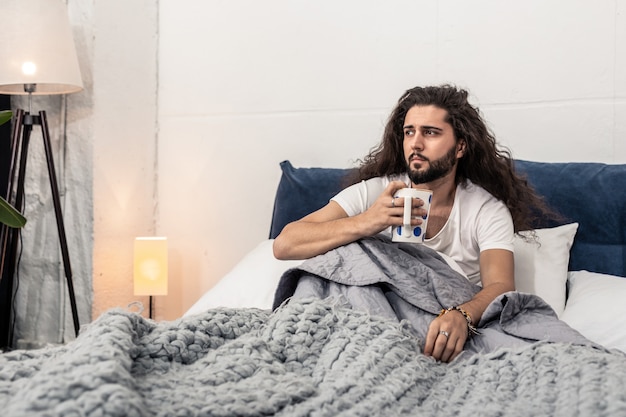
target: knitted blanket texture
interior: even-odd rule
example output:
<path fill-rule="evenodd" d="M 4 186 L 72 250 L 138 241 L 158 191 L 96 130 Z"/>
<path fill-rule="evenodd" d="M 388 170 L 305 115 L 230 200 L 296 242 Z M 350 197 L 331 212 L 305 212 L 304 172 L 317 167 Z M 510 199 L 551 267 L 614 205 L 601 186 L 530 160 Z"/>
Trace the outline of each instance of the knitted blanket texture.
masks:
<path fill-rule="evenodd" d="M 624 355 L 571 344 L 538 342 L 523 348 L 503 349 L 487 354 L 479 354 L 448 364 L 439 363 L 420 354 L 420 344 L 407 324 L 373 317 L 340 305 L 332 300 L 298 300 L 284 305 L 274 312 L 255 309 L 216 309 L 175 321 L 157 323 L 128 312 L 111 310 L 84 328 L 76 340 L 65 345 L 29 351 L 21 350 L 0 355 L 0 412 L 2 416 L 430 416 L 466 415 L 497 416 L 603 416 L 626 416 L 626 360 Z"/>

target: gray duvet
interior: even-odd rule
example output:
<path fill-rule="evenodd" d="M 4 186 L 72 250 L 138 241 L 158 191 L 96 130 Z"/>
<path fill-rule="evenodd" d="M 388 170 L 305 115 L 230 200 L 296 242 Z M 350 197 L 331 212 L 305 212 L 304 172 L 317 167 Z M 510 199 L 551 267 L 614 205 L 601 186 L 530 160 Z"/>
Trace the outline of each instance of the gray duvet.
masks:
<path fill-rule="evenodd" d="M 277 290 L 274 308 L 288 299 L 335 298 L 340 302 L 373 315 L 398 320 L 406 320 L 411 323 L 417 338 L 424 341 L 428 326 L 443 308 L 461 304 L 472 298 L 480 289 L 450 267 L 438 253 L 422 245 L 390 243 L 390 239 L 381 235 L 351 243 L 306 261 L 297 268 L 289 271 L 282 277 Z M 480 352 L 484 353 L 503 346 L 514 347 L 537 341 L 566 342 L 587 345 L 593 344 L 558 318 L 551 307 L 540 298 L 531 294 L 510 292 L 500 296 L 490 304 L 478 325 L 481 335 L 470 339 L 466 345 L 465 354 Z"/>

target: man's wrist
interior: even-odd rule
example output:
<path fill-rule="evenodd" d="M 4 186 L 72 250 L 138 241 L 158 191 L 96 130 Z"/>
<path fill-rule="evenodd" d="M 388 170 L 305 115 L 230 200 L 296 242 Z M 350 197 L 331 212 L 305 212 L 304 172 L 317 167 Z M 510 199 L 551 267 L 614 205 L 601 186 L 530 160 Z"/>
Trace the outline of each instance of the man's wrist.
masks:
<path fill-rule="evenodd" d="M 442 309 L 440 312 L 439 317 L 452 311 L 457 311 L 462 314 L 466 322 L 468 330 L 468 337 L 479 334 L 481 333 L 478 330 L 474 325 L 471 315 L 465 310 L 459 306 L 450 306 L 452 307 Z"/>

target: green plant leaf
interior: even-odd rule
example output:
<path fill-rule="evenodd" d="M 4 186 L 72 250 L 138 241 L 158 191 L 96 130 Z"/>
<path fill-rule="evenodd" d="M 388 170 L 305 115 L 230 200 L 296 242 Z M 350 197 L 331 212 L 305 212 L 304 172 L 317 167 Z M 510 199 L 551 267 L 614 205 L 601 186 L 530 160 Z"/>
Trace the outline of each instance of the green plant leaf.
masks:
<path fill-rule="evenodd" d="M 26 220 L 24 216 L 17 210 L 7 202 L 4 198 L 0 197 L 0 223 L 5 224 L 10 227 L 17 228 L 21 228 L 26 224 Z M 12 119 L 12 111 L 8 110 L 3 110 L 5 111 L 0 111 L 0 126 Z"/>
<path fill-rule="evenodd" d="M 0 125 L 1 125 L 11 120 L 12 116 L 12 111 L 8 110 L 3 110 L 5 111 L 0 111 Z"/>
<path fill-rule="evenodd" d="M 26 218 L 18 211 L 9 204 L 4 198 L 0 197 L 0 223 L 6 224 L 7 226 L 15 228 L 19 228 L 23 227 L 26 223 Z"/>

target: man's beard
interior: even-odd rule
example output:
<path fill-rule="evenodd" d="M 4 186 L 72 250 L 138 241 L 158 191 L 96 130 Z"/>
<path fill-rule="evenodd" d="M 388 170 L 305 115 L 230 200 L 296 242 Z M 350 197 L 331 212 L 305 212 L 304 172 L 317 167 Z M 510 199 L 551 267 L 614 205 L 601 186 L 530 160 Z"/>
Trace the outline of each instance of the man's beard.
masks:
<path fill-rule="evenodd" d="M 421 158 L 425 159 L 429 164 L 428 170 L 422 171 L 412 170 L 409 163 L 407 163 L 407 171 L 409 177 L 414 184 L 419 184 L 432 182 L 445 176 L 452 170 L 456 163 L 456 156 L 457 150 L 455 144 L 448 152 L 447 154 L 437 160 L 431 161 L 426 158 L 422 155 L 418 154 Z M 414 154 L 408 157 L 410 159 Z"/>

